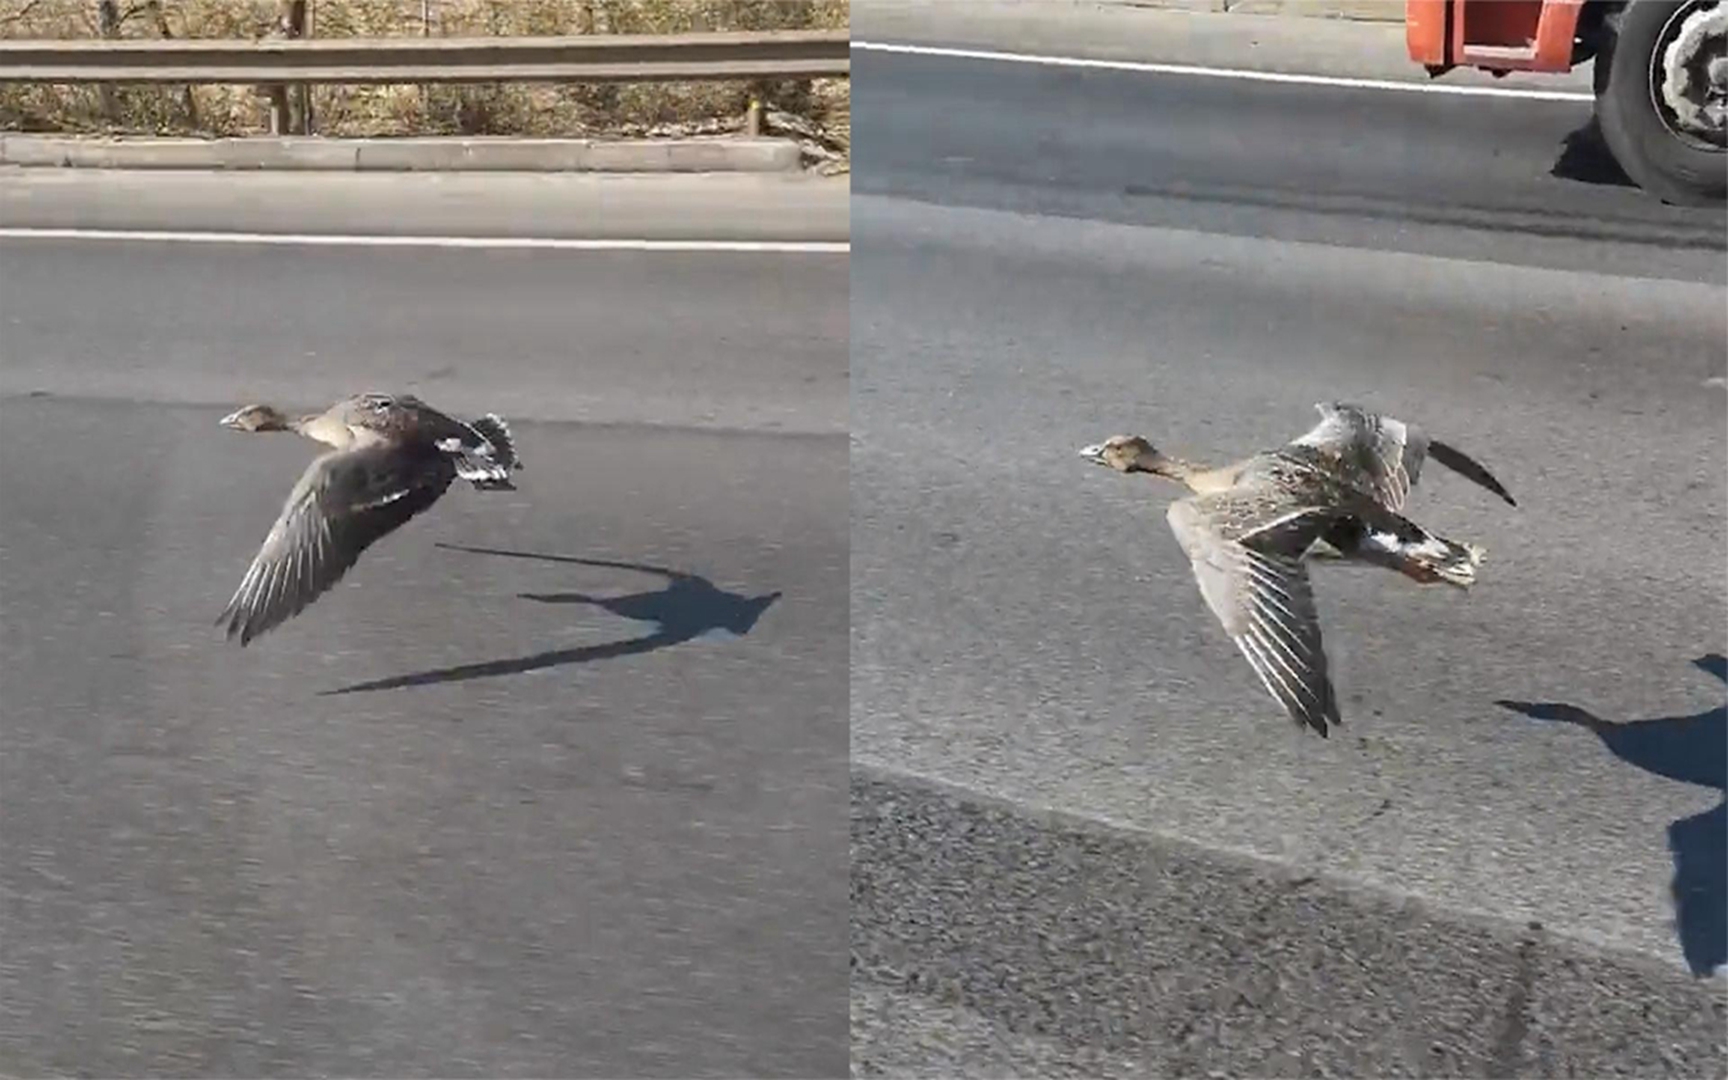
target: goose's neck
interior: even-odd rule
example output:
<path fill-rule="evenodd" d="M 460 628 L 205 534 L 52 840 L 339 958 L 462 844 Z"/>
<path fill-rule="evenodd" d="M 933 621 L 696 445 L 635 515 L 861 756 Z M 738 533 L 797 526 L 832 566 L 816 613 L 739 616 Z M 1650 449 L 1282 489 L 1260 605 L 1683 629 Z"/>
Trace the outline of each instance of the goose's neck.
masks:
<path fill-rule="evenodd" d="M 261 433 L 270 433 L 289 432 L 305 435 L 307 422 L 313 417 L 292 418 L 282 415 L 271 419 L 260 425 L 255 430 Z"/>
<path fill-rule="evenodd" d="M 1184 459 L 1158 453 L 1142 466 L 1144 471 L 1184 485 L 1193 488 L 1195 479 L 1208 471 L 1205 467 Z"/>

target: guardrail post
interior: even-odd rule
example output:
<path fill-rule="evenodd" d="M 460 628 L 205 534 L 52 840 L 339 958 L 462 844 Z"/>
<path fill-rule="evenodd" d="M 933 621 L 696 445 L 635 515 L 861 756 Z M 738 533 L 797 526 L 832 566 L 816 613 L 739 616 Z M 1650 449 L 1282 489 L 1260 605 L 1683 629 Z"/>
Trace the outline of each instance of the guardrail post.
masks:
<path fill-rule="evenodd" d="M 117 0 L 99 0 L 97 7 L 98 32 L 102 38 L 111 39 L 118 37 L 120 18 Z M 104 122 L 111 124 L 115 121 L 117 113 L 117 103 L 113 84 L 105 83 L 99 86 L 99 99 L 101 115 Z"/>
<path fill-rule="evenodd" d="M 433 15 L 433 0 L 422 0 L 421 5 L 422 38 L 430 38 Z M 423 119 L 431 115 L 431 86 L 423 82 L 418 85 L 421 114 Z"/>
<path fill-rule="evenodd" d="M 310 84 L 300 83 L 292 88 L 294 109 L 293 126 L 295 134 L 308 135 L 312 133 L 314 120 L 312 107 L 311 88 Z M 312 0 L 290 0 L 289 9 L 290 37 L 309 37 L 314 31 L 312 24 Z"/>
<path fill-rule="evenodd" d="M 299 84 L 294 87 L 292 95 L 287 84 L 273 84 L 266 89 L 270 100 L 270 130 L 273 135 L 306 134 L 310 129 L 310 106 L 309 87 Z M 279 0 L 277 28 L 282 35 L 292 40 L 305 36 L 307 17 L 307 0 Z"/>
<path fill-rule="evenodd" d="M 160 0 L 146 0 L 145 9 L 152 18 L 160 38 L 164 40 L 172 40 L 174 35 L 168 21 Z M 198 116 L 195 96 L 191 84 L 186 84 L 182 90 L 182 103 L 187 116 L 187 124 L 190 129 L 196 130 L 198 123 Z"/>

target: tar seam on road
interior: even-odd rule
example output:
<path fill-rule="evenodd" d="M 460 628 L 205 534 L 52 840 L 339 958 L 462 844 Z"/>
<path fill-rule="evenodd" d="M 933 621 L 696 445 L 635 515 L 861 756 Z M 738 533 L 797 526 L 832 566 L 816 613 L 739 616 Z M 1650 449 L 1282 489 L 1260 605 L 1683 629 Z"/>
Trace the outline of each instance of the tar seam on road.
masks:
<path fill-rule="evenodd" d="M 1008 62 L 1047 66 L 1089 68 L 1159 74 L 1182 75 L 1343 88 L 1527 99 L 1549 101 L 1593 101 L 1592 94 L 1567 91 L 1549 91 L 1453 84 L 1428 83 L 1222 68 L 1152 62 L 1099 59 L 853 40 L 851 49 L 924 56 Z"/>
<path fill-rule="evenodd" d="M 53 239 L 332 246 L 468 248 L 473 249 L 536 249 L 655 252 L 724 252 L 810 254 L 847 254 L 850 249 L 849 241 L 764 241 L 616 239 L 582 238 L 316 234 L 0 227 L 0 239 Z"/>

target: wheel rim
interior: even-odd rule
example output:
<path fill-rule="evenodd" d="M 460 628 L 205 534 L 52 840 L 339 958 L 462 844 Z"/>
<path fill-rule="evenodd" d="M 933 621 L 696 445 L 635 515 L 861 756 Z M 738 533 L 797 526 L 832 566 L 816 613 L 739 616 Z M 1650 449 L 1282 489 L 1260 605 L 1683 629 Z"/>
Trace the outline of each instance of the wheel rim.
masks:
<path fill-rule="evenodd" d="M 1728 150 L 1728 60 L 1728 7 L 1702 0 L 1693 0 L 1674 11 L 1656 38 L 1648 66 L 1651 101 L 1657 116 L 1672 136 L 1695 148 L 1717 152 Z"/>

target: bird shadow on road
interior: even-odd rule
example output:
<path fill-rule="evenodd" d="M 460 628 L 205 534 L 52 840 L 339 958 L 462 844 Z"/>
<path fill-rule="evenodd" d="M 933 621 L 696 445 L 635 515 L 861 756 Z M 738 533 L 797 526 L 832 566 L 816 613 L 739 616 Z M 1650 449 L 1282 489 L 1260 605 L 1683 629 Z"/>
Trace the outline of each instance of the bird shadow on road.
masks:
<path fill-rule="evenodd" d="M 660 589 L 617 596 L 598 596 L 582 593 L 521 593 L 522 598 L 546 604 L 588 604 L 629 619 L 657 624 L 651 633 L 630 639 L 532 654 L 514 658 L 472 663 L 354 684 L 321 693 L 331 695 L 426 685 L 513 674 L 648 652 L 691 641 L 718 632 L 737 637 L 745 636 L 780 595 L 778 591 L 755 597 L 726 591 L 699 575 L 638 563 L 472 547 L 440 543 L 438 547 L 475 554 L 636 571 L 661 577 L 667 583 Z"/>
<path fill-rule="evenodd" d="M 1728 704 L 1695 715 L 1612 722 L 1570 704 L 1500 701 L 1498 705 L 1539 720 L 1569 723 L 1589 729 L 1617 758 L 1659 776 L 1728 793 Z M 1678 936 L 1686 962 L 1695 975 L 1706 976 L 1728 961 L 1728 802 L 1728 798 L 1709 811 L 1673 822 L 1668 829 L 1668 842 L 1675 868 L 1672 886 Z M 1695 659 L 1693 664 L 1728 684 L 1728 659 L 1718 653 Z"/>
<path fill-rule="evenodd" d="M 1593 114 L 1588 122 L 1567 135 L 1562 144 L 1562 152 L 1549 173 L 1558 178 L 1599 185 L 1631 187 L 1635 186 L 1614 157 L 1602 135 L 1598 120 Z"/>

